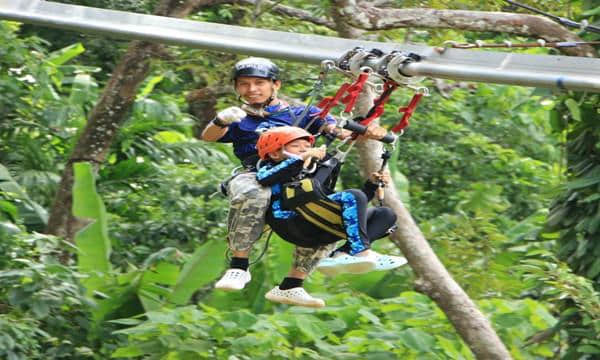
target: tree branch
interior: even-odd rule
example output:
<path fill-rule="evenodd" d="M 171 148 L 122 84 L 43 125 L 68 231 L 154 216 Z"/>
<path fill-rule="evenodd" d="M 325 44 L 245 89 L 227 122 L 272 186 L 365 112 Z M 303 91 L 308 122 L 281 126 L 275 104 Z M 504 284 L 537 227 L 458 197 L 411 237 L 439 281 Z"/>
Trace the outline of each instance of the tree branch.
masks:
<path fill-rule="evenodd" d="M 488 32 L 498 32 L 543 39 L 549 42 L 554 41 L 582 41 L 579 37 L 564 27 L 544 17 L 532 15 L 496 12 L 454 10 L 442 10 L 422 8 L 407 8 L 403 9 L 379 8 L 365 2 L 358 3 L 354 0 L 337 0 L 336 4 L 349 24 L 355 27 L 366 30 L 382 30 L 398 28 L 434 28 L 455 29 L 467 31 Z M 566 55 L 596 57 L 596 51 L 589 46 L 561 49 Z"/>
<path fill-rule="evenodd" d="M 270 11 L 277 13 L 281 15 L 295 18 L 301 20 L 310 22 L 315 24 L 324 26 L 334 30 L 336 29 L 335 23 L 331 20 L 325 17 L 321 17 L 315 16 L 308 11 L 284 5 L 280 5 L 272 1 L 268 0 L 263 0 L 262 2 L 263 6 L 268 6 Z M 255 5 L 258 0 L 238 0 L 232 2 L 247 5 Z"/>

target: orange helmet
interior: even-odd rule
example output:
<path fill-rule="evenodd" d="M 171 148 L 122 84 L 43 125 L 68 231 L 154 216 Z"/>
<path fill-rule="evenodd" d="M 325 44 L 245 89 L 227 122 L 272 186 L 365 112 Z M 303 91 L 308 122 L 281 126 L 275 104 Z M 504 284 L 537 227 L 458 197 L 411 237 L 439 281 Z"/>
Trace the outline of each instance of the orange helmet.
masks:
<path fill-rule="evenodd" d="M 268 154 L 276 151 L 280 149 L 285 145 L 295 140 L 302 138 L 306 138 L 313 145 L 315 140 L 314 136 L 302 128 L 293 126 L 282 126 L 280 127 L 275 127 L 268 130 L 261 134 L 256 145 L 260 159 L 265 160 Z"/>

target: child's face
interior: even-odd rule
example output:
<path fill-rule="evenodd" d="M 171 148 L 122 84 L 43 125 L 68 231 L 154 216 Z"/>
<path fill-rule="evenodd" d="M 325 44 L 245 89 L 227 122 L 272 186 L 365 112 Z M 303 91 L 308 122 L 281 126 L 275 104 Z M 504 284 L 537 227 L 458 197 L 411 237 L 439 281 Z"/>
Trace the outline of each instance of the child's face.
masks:
<path fill-rule="evenodd" d="M 293 141 L 289 143 L 284 146 L 284 150 L 289 153 L 296 155 L 300 155 L 305 152 L 312 147 L 311 143 L 308 140 L 301 138 Z"/>
<path fill-rule="evenodd" d="M 301 138 L 293 141 L 287 144 L 281 149 L 275 152 L 269 154 L 269 157 L 273 160 L 278 162 L 283 160 L 288 157 L 283 153 L 285 152 L 296 155 L 300 155 L 305 152 L 312 147 L 311 142 L 305 139 Z"/>

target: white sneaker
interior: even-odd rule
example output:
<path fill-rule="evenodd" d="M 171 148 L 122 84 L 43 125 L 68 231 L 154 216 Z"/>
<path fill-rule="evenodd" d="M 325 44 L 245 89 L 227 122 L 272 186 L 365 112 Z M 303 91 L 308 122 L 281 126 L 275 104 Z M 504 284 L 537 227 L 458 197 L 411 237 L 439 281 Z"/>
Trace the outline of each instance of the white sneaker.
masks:
<path fill-rule="evenodd" d="M 374 270 L 380 271 L 384 271 L 394 269 L 406 264 L 407 262 L 406 258 L 399 256 L 387 255 L 381 254 L 377 254 L 376 261 L 376 265 Z"/>
<path fill-rule="evenodd" d="M 359 274 L 368 272 L 376 269 L 377 259 L 376 253 L 366 256 L 353 256 L 343 253 L 336 256 L 323 259 L 317 264 L 316 269 L 324 274 L 328 276 L 333 276 L 342 273 L 346 273 Z"/>
<path fill-rule="evenodd" d="M 321 299 L 312 297 L 311 295 L 306 292 L 304 288 L 300 287 L 297 287 L 285 290 L 281 290 L 277 285 L 267 293 L 265 294 L 265 298 L 271 301 L 285 304 L 294 305 L 317 308 L 324 307 L 326 303 Z"/>
<path fill-rule="evenodd" d="M 234 291 L 243 289 L 247 283 L 251 280 L 251 276 L 249 272 L 241 269 L 237 269 L 228 269 L 219 281 L 215 284 L 214 288 L 229 291 Z"/>

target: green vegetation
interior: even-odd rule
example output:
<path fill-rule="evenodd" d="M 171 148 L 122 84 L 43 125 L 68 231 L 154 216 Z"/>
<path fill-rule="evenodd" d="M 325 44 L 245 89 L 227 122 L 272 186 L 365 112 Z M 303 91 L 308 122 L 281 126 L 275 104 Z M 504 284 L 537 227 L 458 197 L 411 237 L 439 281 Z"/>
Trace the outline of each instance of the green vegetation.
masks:
<path fill-rule="evenodd" d="M 236 165 L 228 145 L 203 143 L 194 137 L 195 119 L 184 97 L 195 88 L 219 85 L 237 56 L 181 48 L 170 49 L 172 57 L 153 60 L 151 73 L 138 90 L 136 101 L 110 150 L 107 160 L 96 173 L 88 162 L 76 162 L 73 213 L 88 222 L 72 244 L 61 238 L 43 234 L 49 210 L 69 156 L 126 43 L 0 21 L 0 358 L 5 359 L 392 359 L 473 359 L 473 355 L 435 303 L 414 291 L 411 268 L 356 276 L 338 276 L 334 282 L 314 273 L 306 288 L 324 298 L 329 306 L 316 311 L 267 303 L 263 296 L 285 274 L 291 261 L 292 247 L 279 239 L 272 239 L 266 256 L 252 267 L 253 282 L 241 293 L 215 293 L 210 286 L 225 267 L 227 200 L 218 194 L 218 185 Z M 425 80 L 433 95 L 423 100 L 390 165 L 397 188 L 404 192 L 406 204 L 443 264 L 487 316 L 515 359 L 594 359 L 600 354 L 600 248 L 596 236 L 600 230 L 598 137 L 599 95 L 553 93 L 541 90 L 478 83 L 443 93 L 435 91 L 432 80 Z M 304 100 L 319 69 L 281 62 L 286 74 L 283 93 Z M 224 5 L 204 9 L 191 17 L 203 21 L 252 23 L 252 8 Z M 333 30 L 264 12 L 255 26 L 332 35 Z M 600 9 L 590 1 L 561 1 L 549 5 L 548 11 L 591 21 L 599 19 Z M 412 38 L 436 45 L 449 38 L 501 38 L 497 36 L 436 30 L 416 32 Z M 155 1 L 102 1 L 93 5 L 149 13 Z M 397 91 L 381 121 L 385 126 L 397 122 L 395 108 L 409 101 L 410 93 Z M 351 154 L 341 177 L 343 186 L 357 185 L 357 154 Z M 321 16 L 329 13 L 330 2 L 287 1 Z M 499 10 L 502 2 L 461 2 L 467 9 Z M 375 249 L 398 254 L 394 244 L 382 240 Z M 219 99 L 218 108 L 236 103 L 232 93 Z M 406 35 L 404 30 L 391 30 L 387 38 L 398 40 Z M 331 94 L 342 79 L 333 78 L 324 91 Z M 427 6 L 444 8 L 440 1 L 428 1 Z M 89 6 L 91 1 L 68 1 Z M 400 6 L 418 6 L 409 0 Z M 262 241 L 253 254 L 262 251 Z"/>

